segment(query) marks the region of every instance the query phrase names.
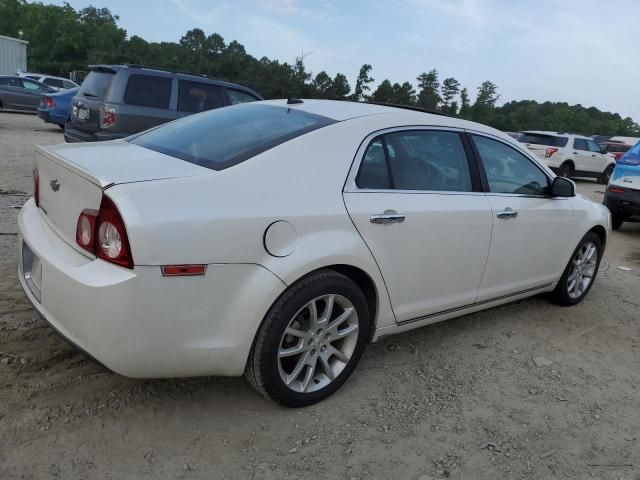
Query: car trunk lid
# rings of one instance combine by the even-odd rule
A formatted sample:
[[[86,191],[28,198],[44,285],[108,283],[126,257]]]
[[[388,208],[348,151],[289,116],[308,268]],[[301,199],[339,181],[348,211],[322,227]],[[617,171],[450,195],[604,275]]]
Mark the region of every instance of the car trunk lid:
[[[113,185],[118,184],[202,175],[211,175],[215,173],[208,169],[184,162],[178,159],[131,144],[125,141],[115,141],[95,144],[66,144],[44,147],[36,147],[38,153],[36,161],[39,177],[39,195],[40,207],[47,221],[58,234],[75,248],[83,252],[76,244],[75,237],[78,217],[84,209],[99,210],[104,190]]]

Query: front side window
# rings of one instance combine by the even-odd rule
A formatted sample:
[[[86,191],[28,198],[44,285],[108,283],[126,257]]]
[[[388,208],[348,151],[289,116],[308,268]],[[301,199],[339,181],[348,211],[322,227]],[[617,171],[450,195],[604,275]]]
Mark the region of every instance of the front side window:
[[[271,105],[248,103],[211,110],[198,115],[191,115],[138,135],[129,141],[137,145],[214,170],[222,170],[245,161],[268,150],[302,135],[334,123],[333,119],[302,111]]]
[[[168,77],[138,74],[134,74],[129,77],[124,96],[124,102],[130,105],[167,109],[169,108],[171,95],[172,79]]]
[[[224,102],[222,88],[216,85],[190,81],[179,80],[179,88],[178,111],[196,113],[224,106]]]
[[[589,151],[597,153],[601,153],[602,149],[601,148],[596,142],[589,140],[587,142],[589,150]]]
[[[227,93],[229,97],[231,104],[236,104],[250,102],[257,101],[258,99],[252,95],[244,92],[232,89],[227,89]]]
[[[577,150],[586,151],[588,151],[588,147],[587,142],[585,139],[576,138],[574,141],[573,148]]]
[[[471,135],[476,147],[483,165],[489,185],[490,192],[495,193],[538,195],[544,195],[548,193],[549,181],[544,172],[539,168],[527,157],[513,148],[501,142],[483,136]]]

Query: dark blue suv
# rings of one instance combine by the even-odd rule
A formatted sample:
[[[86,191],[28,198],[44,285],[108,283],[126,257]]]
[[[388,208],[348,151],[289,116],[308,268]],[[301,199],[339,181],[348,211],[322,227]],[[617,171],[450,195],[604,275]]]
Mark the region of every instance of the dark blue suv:
[[[635,218],[640,219],[640,140],[636,145],[629,150],[618,160],[609,182],[608,187],[605,193],[604,202],[611,212],[612,216],[612,227],[615,231],[620,228],[623,222]]]

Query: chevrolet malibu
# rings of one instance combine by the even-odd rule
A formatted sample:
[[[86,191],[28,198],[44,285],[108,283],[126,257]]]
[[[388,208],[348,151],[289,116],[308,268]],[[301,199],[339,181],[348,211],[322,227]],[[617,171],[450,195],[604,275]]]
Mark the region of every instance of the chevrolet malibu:
[[[335,392],[353,372],[367,344],[386,336],[546,292],[560,305],[575,305],[585,297],[594,282],[611,227],[608,209],[576,194],[574,183],[559,177],[507,135],[483,125],[408,109],[368,104],[312,100],[281,100],[238,105],[194,115],[122,140],[89,145],[79,143],[36,148],[35,193],[19,213],[19,278],[26,295],[41,315],[61,335],[113,371],[132,377],[169,377],[244,374],[263,395],[288,407],[312,404]]]

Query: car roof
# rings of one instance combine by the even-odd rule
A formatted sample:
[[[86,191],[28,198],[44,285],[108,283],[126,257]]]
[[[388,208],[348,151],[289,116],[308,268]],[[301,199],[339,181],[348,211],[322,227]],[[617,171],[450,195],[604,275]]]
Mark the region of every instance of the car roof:
[[[526,134],[542,135],[553,136],[571,136],[583,139],[592,140],[592,138],[583,135],[566,132],[545,131],[531,130],[528,130],[520,132]]]
[[[449,116],[420,110],[411,107],[361,102],[343,101],[339,100],[297,99],[291,103],[286,99],[261,101],[264,104],[284,107],[319,115],[338,121],[344,121],[362,117],[378,115],[393,115],[393,123],[412,125],[426,125],[447,126],[457,128],[466,128],[478,130],[488,129],[503,136],[503,133],[483,125]]]

